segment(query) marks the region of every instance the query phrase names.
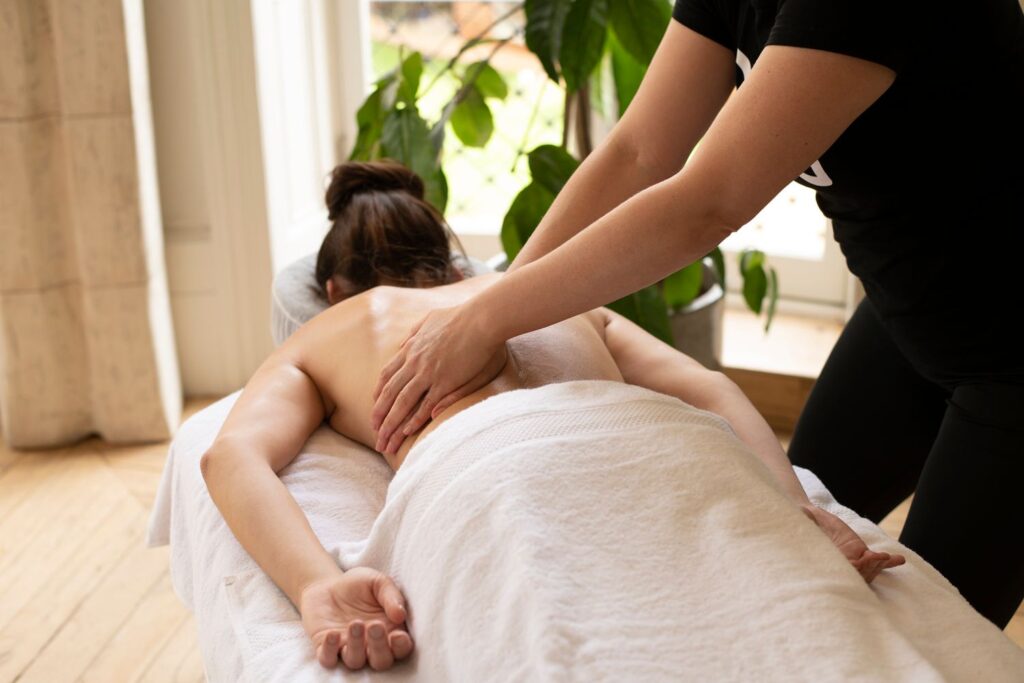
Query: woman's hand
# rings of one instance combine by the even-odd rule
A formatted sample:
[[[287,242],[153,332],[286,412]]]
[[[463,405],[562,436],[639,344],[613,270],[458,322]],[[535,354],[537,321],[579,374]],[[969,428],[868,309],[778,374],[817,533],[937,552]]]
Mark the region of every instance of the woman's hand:
[[[304,628],[315,644],[318,661],[326,668],[334,668],[340,659],[347,668],[357,670],[368,664],[373,669],[378,671],[390,668],[394,662],[408,657],[413,648],[413,642],[404,625],[407,617],[402,593],[388,576],[368,568],[355,568],[336,577],[313,582],[302,591],[299,607]]]
[[[807,504],[800,506],[806,516],[814,522],[829,538],[869,584],[883,569],[899,566],[906,562],[902,555],[871,551],[858,534],[837,516],[814,505]]]
[[[487,333],[479,318],[471,313],[467,304],[432,311],[416,326],[398,352],[383,368],[374,394],[375,402],[372,414],[373,428],[378,433],[376,451],[393,455],[407,436],[416,432],[429,420],[460,399],[492,381],[502,370],[507,360],[504,341]]]

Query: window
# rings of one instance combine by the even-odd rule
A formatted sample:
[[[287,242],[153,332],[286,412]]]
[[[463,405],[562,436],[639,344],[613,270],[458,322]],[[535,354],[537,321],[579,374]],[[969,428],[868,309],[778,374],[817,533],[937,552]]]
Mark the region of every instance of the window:
[[[548,80],[536,58],[526,49],[522,39],[525,18],[521,11],[514,11],[520,2],[413,2],[402,0],[383,0],[370,2],[373,78],[377,78],[397,66],[400,48],[419,51],[432,63],[426,66],[421,88],[421,113],[431,123],[439,117],[442,108],[456,91],[457,80],[445,76],[430,86],[432,79],[468,39],[485,31],[492,37],[512,39],[495,54],[490,64],[502,74],[510,90],[505,101],[489,101],[494,118],[494,133],[484,148],[464,147],[449,130],[446,138],[443,161],[450,189],[446,214],[450,224],[463,239],[486,235],[491,255],[501,248],[497,238],[505,212],[516,195],[529,181],[525,152],[540,144],[562,142],[562,92]],[[493,47],[485,44],[469,50],[461,59],[467,64],[487,56]]]

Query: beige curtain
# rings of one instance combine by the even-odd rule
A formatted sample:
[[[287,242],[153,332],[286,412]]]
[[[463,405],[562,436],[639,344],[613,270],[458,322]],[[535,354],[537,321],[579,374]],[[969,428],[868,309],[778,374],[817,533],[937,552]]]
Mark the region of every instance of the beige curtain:
[[[0,433],[14,447],[41,447],[69,442],[94,432],[111,441],[140,441],[167,438],[180,417],[181,397],[165,273],[153,149],[141,0],[0,0]]]

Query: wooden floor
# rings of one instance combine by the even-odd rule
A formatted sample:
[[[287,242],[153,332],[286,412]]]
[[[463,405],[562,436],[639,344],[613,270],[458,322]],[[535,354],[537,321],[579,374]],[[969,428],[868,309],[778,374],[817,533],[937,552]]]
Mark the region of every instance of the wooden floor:
[[[59,451],[16,453],[0,447],[0,681],[56,683],[79,680],[106,683],[130,683],[134,681],[168,681],[194,683],[204,679],[193,619],[174,595],[168,575],[168,549],[145,549],[143,542],[148,516],[166,454],[166,444],[118,448],[93,440]],[[882,524],[886,531],[896,536],[907,512],[904,504]],[[1024,648],[1024,610],[1008,627],[1009,636]],[[187,412],[193,412],[207,403],[191,402]]]

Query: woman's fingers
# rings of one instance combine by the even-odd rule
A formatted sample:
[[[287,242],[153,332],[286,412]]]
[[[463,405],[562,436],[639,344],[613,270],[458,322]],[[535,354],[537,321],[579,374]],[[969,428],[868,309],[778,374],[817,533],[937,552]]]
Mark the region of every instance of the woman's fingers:
[[[404,598],[399,588],[390,577],[384,574],[378,574],[372,585],[374,596],[378,603],[382,607],[387,618],[396,625],[400,625],[405,622],[407,615]]]
[[[388,669],[394,664],[394,658],[389,642],[385,625],[378,620],[368,623],[367,630],[369,636],[366,651],[367,659],[371,668],[377,671]]]
[[[906,558],[902,555],[896,554],[892,554],[885,566],[885,568],[893,568],[902,565],[906,563]]]
[[[389,634],[388,638],[391,650],[396,660],[401,660],[406,658],[412,653],[413,647],[413,642],[409,634],[401,630],[394,630]]]
[[[348,625],[348,638],[347,642],[342,650],[342,660],[346,667],[354,670],[361,669],[366,663],[367,658],[366,627],[362,621],[355,620]]]
[[[333,668],[337,666],[340,642],[340,633],[337,631],[329,631],[317,648],[317,658],[322,667],[329,668]]]

